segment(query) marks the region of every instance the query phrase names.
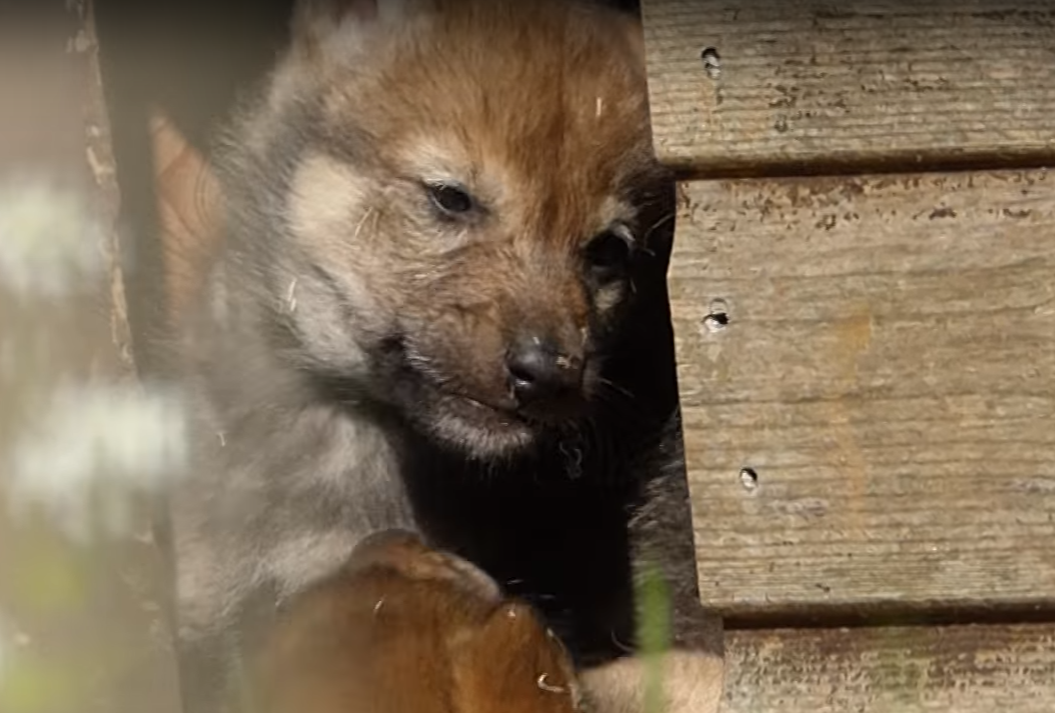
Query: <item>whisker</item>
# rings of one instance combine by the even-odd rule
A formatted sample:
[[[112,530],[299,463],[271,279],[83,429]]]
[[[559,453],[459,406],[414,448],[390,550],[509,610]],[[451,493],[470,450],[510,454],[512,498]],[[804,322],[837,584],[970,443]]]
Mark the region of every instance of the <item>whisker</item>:
[[[605,377],[598,377],[598,383],[604,386],[614,390],[631,400],[635,400],[635,395],[624,387]]]
[[[353,233],[352,239],[351,243],[355,243],[358,239],[361,231],[367,219],[368,219],[377,212],[373,207],[369,207],[359,220]],[[376,229],[376,223],[375,225],[375,231]]]
[[[634,648],[622,642],[618,637],[615,631],[613,629],[610,633],[611,640],[614,645],[625,653],[630,654],[634,654]]]
[[[641,249],[646,252],[652,257],[656,254],[646,245],[652,236],[658,229],[676,218],[676,212],[670,212],[661,218],[646,231],[642,239],[642,244]]]

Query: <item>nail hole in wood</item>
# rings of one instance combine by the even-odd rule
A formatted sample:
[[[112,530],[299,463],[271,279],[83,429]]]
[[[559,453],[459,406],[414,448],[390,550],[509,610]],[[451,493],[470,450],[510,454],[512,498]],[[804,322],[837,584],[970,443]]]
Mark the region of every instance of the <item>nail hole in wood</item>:
[[[716,300],[710,305],[708,314],[704,317],[703,322],[704,326],[711,332],[716,332],[725,329],[729,323],[729,318],[726,303],[722,300]]]
[[[711,80],[716,80],[720,77],[721,69],[720,57],[718,51],[713,47],[707,47],[702,51],[700,56],[706,73]]]
[[[745,467],[739,471],[739,476],[741,484],[745,490],[752,492],[758,488],[758,474],[753,468]]]

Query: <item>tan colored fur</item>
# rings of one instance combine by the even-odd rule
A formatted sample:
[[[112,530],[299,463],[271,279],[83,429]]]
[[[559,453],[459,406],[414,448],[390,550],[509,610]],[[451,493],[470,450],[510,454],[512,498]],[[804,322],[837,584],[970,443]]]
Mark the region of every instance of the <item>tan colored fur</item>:
[[[715,656],[682,650],[674,650],[663,655],[659,666],[653,670],[643,658],[624,658],[584,672],[581,678],[583,687],[588,691],[597,713],[642,713],[645,703],[646,677],[658,669],[661,676],[661,693],[665,711],[672,713],[718,713],[723,689],[724,669],[722,660]]]

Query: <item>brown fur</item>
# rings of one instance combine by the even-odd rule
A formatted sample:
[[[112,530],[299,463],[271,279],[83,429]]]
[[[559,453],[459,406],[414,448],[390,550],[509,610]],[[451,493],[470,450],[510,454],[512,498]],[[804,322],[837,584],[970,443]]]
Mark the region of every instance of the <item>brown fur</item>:
[[[257,702],[250,710],[257,713],[574,713],[578,704],[577,686],[569,659],[557,639],[548,633],[529,606],[499,597],[496,586],[483,573],[425,547],[414,537],[401,533],[386,533],[371,537],[358,547],[345,571],[291,601],[261,653],[251,691]]]
[[[665,176],[651,154],[645,84],[631,23],[620,16],[551,0],[516,3],[470,0],[407,0],[398,20],[381,17],[359,26],[322,29],[308,21],[276,76],[264,110],[255,110],[243,126],[235,168],[244,178],[287,131],[291,113],[310,113],[312,125],[294,165],[288,167],[284,192],[264,205],[234,197],[248,223],[264,214],[285,225],[300,254],[296,261],[326,268],[322,277],[293,262],[274,266],[271,300],[289,305],[290,329],[301,345],[316,341],[315,364],[334,371],[370,369],[381,400],[396,400],[423,429],[483,459],[522,448],[535,438],[533,419],[549,420],[550,414],[518,414],[510,394],[503,357],[517,340],[549,339],[574,362],[585,362],[584,400],[597,395],[604,343],[634,288],[632,281],[584,282],[587,243],[614,226],[625,228],[638,254],[646,254],[659,205],[642,205],[642,197],[664,185]],[[461,220],[439,221],[421,184],[439,180],[458,181],[479,201],[479,210]],[[320,334],[320,310],[338,311],[327,292],[337,291],[352,308],[345,333]],[[376,364],[395,339],[411,371],[400,375],[396,396]]]

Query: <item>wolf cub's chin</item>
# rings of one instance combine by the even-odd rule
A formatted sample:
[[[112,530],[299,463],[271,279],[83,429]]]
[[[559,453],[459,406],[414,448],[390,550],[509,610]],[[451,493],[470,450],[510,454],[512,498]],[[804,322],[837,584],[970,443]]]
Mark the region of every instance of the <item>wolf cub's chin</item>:
[[[527,449],[537,440],[538,435],[535,429],[528,423],[470,400],[455,397],[443,402],[426,422],[431,437],[439,442],[462,451],[469,457],[476,460],[491,460],[514,455]]]
[[[523,418],[513,411],[488,404],[467,395],[448,392],[436,386],[421,384],[415,395],[406,399],[401,405],[411,423],[428,437],[442,447],[460,452],[475,460],[490,460],[512,456],[531,447],[539,437],[539,426]]]

